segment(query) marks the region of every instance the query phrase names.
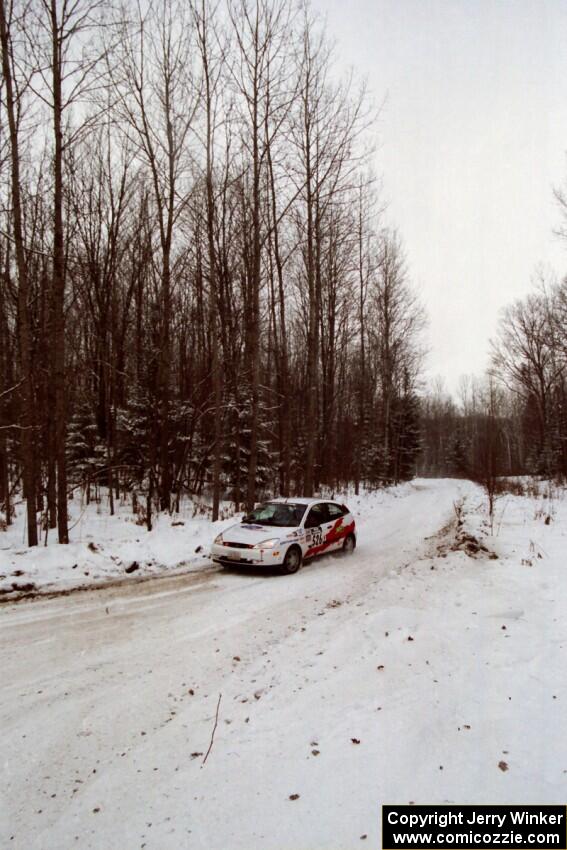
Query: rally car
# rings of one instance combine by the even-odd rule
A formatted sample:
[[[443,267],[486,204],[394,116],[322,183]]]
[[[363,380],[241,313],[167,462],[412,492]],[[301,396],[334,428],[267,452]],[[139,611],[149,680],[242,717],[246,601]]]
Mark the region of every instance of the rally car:
[[[238,566],[249,567],[278,566],[286,573],[296,573],[303,561],[317,555],[339,550],[352,554],[356,545],[355,521],[347,506],[333,500],[298,498],[270,500],[256,508],[242,519],[241,523],[230,527],[217,536],[211,548],[212,561],[223,566]]]

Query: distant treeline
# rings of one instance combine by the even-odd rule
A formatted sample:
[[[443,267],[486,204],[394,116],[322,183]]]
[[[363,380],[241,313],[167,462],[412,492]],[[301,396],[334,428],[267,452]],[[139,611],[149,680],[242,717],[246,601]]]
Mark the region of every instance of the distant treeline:
[[[432,475],[446,474],[483,480],[488,470],[497,475],[539,475],[561,479],[567,478],[567,280],[550,284],[540,280],[537,290],[507,308],[502,316],[496,337],[492,343],[492,361],[489,374],[483,381],[463,377],[457,399],[448,396],[440,385],[426,396],[422,404],[423,451],[418,467],[421,474]]]

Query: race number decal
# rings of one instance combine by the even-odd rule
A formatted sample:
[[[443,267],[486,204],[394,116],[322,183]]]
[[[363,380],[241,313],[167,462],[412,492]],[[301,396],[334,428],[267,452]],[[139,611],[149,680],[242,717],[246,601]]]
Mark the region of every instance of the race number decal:
[[[314,546],[322,545],[323,541],[323,532],[321,527],[313,528],[312,535],[312,542]]]

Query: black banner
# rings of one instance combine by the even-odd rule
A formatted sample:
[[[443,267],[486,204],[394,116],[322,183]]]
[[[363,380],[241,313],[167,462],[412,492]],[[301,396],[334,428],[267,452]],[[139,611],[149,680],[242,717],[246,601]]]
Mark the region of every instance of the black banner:
[[[464,850],[471,848],[524,848],[537,847],[542,849],[567,850],[567,808],[562,805],[445,805],[433,806],[411,805],[383,805],[382,810],[382,850],[405,850],[422,847]]]

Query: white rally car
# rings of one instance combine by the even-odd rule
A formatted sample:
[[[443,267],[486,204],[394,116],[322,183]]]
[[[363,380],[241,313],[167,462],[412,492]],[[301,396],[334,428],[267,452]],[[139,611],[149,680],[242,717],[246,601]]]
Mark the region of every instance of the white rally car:
[[[356,545],[355,521],[347,506],[332,500],[298,498],[272,500],[259,506],[243,518],[241,523],[232,526],[217,536],[211,548],[211,556],[213,561],[224,566],[242,566],[248,567],[277,566],[287,573],[295,573],[305,559],[337,550],[351,554]]]

